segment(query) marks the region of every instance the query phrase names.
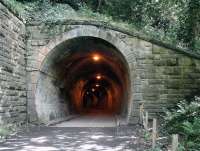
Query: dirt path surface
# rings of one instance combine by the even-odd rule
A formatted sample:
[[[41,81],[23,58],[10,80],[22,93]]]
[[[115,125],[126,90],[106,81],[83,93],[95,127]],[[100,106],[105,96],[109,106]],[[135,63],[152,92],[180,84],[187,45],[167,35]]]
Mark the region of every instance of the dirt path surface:
[[[143,135],[141,128],[137,126],[125,126],[123,127],[105,127],[107,128],[100,127],[96,128],[94,127],[88,128],[84,127],[80,128],[78,127],[74,128],[66,127],[35,127],[28,130],[30,131],[26,131],[20,133],[16,136],[7,140],[6,142],[0,145],[0,150],[7,151],[143,151],[151,146],[147,143],[144,142]]]
[[[54,125],[51,127],[116,127],[117,125],[116,120],[117,120],[115,116],[97,116],[89,115],[85,115],[83,116],[79,116],[72,119],[68,121],[64,121],[60,123]]]

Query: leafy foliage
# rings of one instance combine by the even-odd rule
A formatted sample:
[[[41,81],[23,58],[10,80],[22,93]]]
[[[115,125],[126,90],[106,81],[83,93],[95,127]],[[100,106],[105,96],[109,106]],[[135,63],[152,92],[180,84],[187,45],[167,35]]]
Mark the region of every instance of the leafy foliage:
[[[3,141],[9,137],[9,135],[10,135],[16,132],[17,130],[17,125],[8,124],[6,125],[0,125],[0,142]]]
[[[15,6],[15,9],[26,22],[37,21],[41,21],[45,22],[47,21],[51,21],[51,22],[60,20],[71,19],[77,16],[75,10],[70,7],[70,5],[63,3],[65,4],[59,3],[55,3],[51,2],[48,0],[30,0],[32,1],[26,0],[10,0],[8,1],[4,0],[8,5]]]
[[[193,49],[195,48],[196,40],[199,38],[200,34],[200,19],[199,21],[200,13],[200,1],[198,0],[188,0],[186,7],[182,10],[183,13],[179,16],[180,26],[177,33],[178,35],[178,39],[184,43],[188,45],[189,48]]]
[[[166,117],[165,115],[164,120],[165,122],[164,127],[167,131],[167,132],[171,134],[176,133],[180,135],[182,139],[185,150],[191,151],[195,151],[200,150],[200,97],[194,97],[194,100],[191,101],[191,99],[189,102],[185,100],[177,104],[176,108],[169,110],[166,111]]]
[[[4,127],[0,127],[0,138],[7,137],[10,133],[9,129]]]
[[[177,43],[183,47],[191,48],[191,50],[195,49],[199,49],[198,45],[200,34],[200,19],[199,21],[200,15],[200,0],[167,0],[169,1],[161,0],[136,0],[132,1],[128,0],[110,0],[105,2],[101,7],[100,12],[109,15],[111,15],[114,19],[126,21],[137,26],[141,28],[142,27],[147,29],[149,28],[153,28],[155,32],[160,30],[164,32],[164,36],[170,36],[170,38],[174,38]]]
[[[26,18],[26,21],[50,21],[70,19],[76,19],[101,20],[111,23],[118,24],[115,22],[119,22],[122,26],[130,27],[130,30],[134,29],[141,32],[146,34],[153,38],[184,48],[189,48],[190,51],[194,51],[200,53],[200,0],[122,0],[55,0],[2,0],[8,3],[12,3],[21,13],[24,18]],[[78,17],[81,16],[82,18]]]
[[[184,134],[183,134],[186,139],[188,140],[185,144],[186,148],[191,149],[200,149],[200,143],[199,145],[200,141],[200,118],[194,118],[194,121],[192,122],[187,121],[183,123],[182,127],[184,131]]]

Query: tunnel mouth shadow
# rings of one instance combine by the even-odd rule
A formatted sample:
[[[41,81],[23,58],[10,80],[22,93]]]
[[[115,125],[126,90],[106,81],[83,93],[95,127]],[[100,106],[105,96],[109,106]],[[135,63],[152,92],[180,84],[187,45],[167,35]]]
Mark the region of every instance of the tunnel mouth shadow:
[[[38,117],[40,121],[46,122],[71,115],[91,115],[113,116],[117,115],[126,116],[130,89],[129,69],[126,60],[121,52],[114,46],[108,42],[102,39],[93,37],[77,37],[63,42],[55,47],[46,57],[42,64],[40,75],[37,85],[36,94],[36,108]]]

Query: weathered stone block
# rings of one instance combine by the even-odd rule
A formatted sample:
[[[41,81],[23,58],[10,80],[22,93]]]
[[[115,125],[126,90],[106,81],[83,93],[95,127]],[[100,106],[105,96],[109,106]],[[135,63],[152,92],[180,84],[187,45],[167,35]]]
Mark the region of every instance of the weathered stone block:
[[[164,60],[160,59],[155,59],[157,60],[153,60],[153,65],[158,66],[163,66],[167,65],[167,64],[166,60],[162,59]]]
[[[155,54],[168,54],[168,53],[167,49],[156,45],[153,45],[152,53]]]
[[[0,113],[0,123],[6,123],[11,122],[16,123],[21,122],[20,120],[24,121],[26,119],[19,119],[21,112],[26,112],[26,89],[25,85],[26,80],[25,61],[25,56],[26,52],[25,47],[25,25],[16,17],[0,2],[0,22],[1,26],[0,31]]]
[[[176,58],[167,58],[166,63],[167,66],[177,66],[178,64],[178,59]]]
[[[169,75],[181,75],[181,68],[179,67],[165,67],[164,74]]]

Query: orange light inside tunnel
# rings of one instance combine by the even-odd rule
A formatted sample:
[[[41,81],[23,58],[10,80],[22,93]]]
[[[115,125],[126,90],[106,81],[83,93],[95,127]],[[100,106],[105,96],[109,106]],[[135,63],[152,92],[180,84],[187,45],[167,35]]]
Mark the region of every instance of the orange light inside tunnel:
[[[57,107],[63,110],[61,112],[66,114],[67,117],[69,113],[70,114],[88,114],[92,113],[97,114],[118,114],[125,113],[128,108],[126,108],[128,104],[130,92],[129,83],[129,67],[122,53],[114,46],[110,43],[101,39],[90,37],[79,37],[73,40],[62,44],[58,47],[56,47],[56,52],[53,51],[52,59],[51,57],[49,57],[44,67],[45,71],[48,69],[48,71],[55,73],[56,78],[56,82],[51,82],[57,92],[57,86],[59,93],[53,94],[49,93],[49,90],[44,88],[48,85],[43,83],[41,80],[41,86],[44,90],[44,93],[48,92],[50,96],[58,95],[56,100],[63,104]],[[69,53],[63,54],[67,48],[71,51]],[[38,96],[41,97],[40,92]],[[62,116],[65,114],[58,114]]]
[[[97,74],[96,79],[100,80],[102,78],[99,74],[98,76]]]
[[[99,61],[100,60],[100,56],[96,54],[92,57],[94,61]]]

